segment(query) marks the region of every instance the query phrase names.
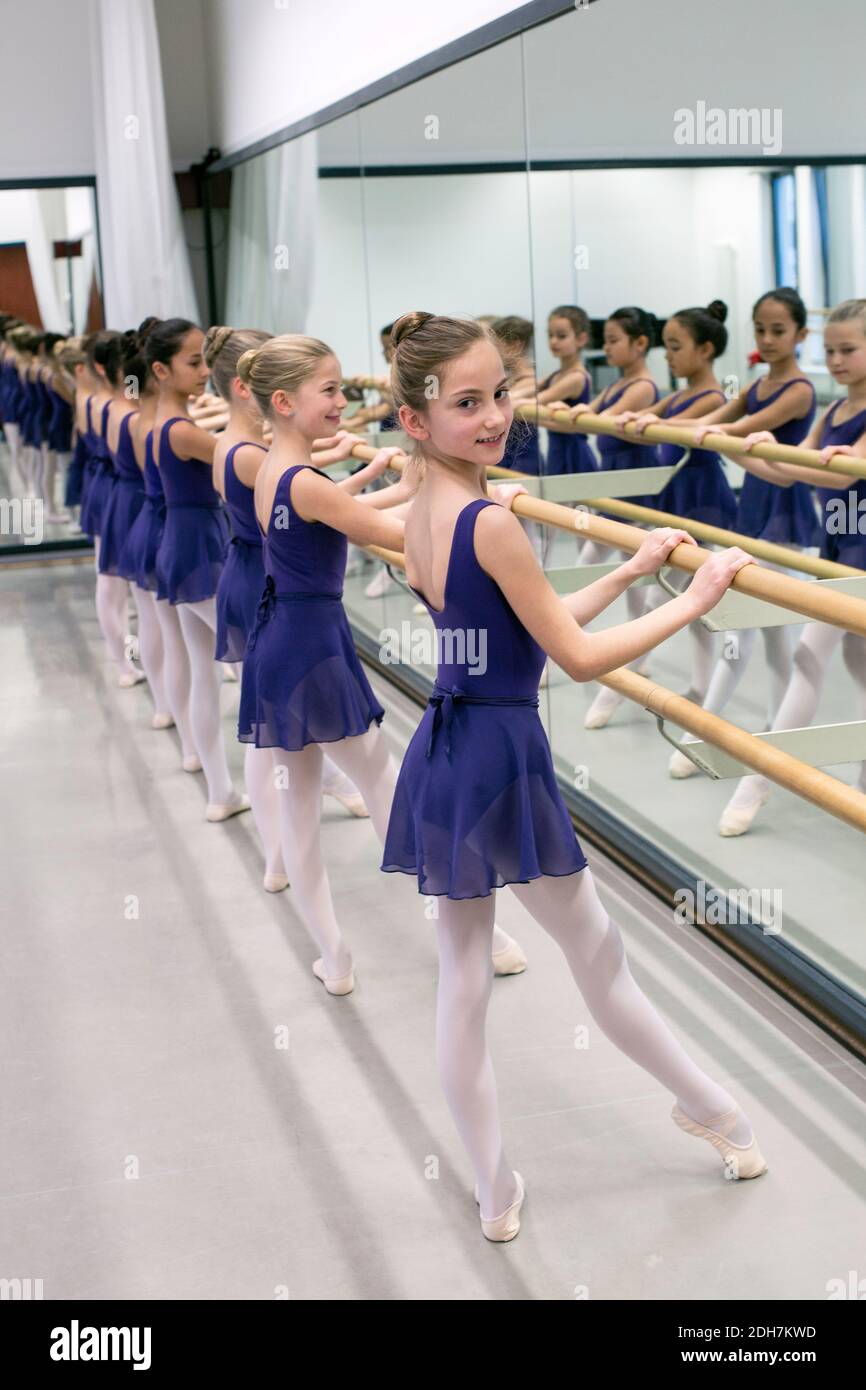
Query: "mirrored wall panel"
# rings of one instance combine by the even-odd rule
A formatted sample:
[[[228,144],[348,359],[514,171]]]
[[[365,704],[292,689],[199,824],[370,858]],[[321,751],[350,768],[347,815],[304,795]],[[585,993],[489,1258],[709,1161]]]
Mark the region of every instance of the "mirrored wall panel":
[[[4,437],[0,452],[0,546],[37,548],[46,543],[88,544],[65,505],[67,473],[75,444],[72,408],[74,373],[59,355],[63,343],[103,326],[103,318],[95,194],[92,184],[0,188],[0,313],[3,317],[3,340],[0,384]]]

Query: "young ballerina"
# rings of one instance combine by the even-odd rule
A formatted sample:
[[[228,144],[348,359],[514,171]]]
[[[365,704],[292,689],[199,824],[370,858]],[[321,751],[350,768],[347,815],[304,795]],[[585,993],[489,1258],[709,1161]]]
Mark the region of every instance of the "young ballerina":
[[[239,741],[271,750],[276,776],[286,779],[280,790],[280,823],[284,865],[300,912],[321,953],[311,967],[331,995],[345,995],[354,989],[353,957],[337,923],[320,843],[322,745],[326,744],[333,761],[360,788],[379,839],[384,842],[397,770],[378,726],[384,715],[356,654],[341,599],[348,541],[402,551],[403,514],[417,488],[418,472],[410,467],[398,483],[356,498],[361,473],[337,482],[311,464],[314,442],[337,444],[333,435],[346,401],[341,389],[342,371],[333,351],[319,339],[285,334],[241,355],[237,372],[273,428],[273,443],[255,481],[255,511],[263,533],[267,587],[244,655],[238,730]],[[527,961],[516,942],[496,927],[491,945],[496,974],[520,973]]]
[[[257,330],[238,330],[222,326],[210,328],[204,338],[203,354],[216,389],[228,408],[226,427],[218,439],[212,463],[214,487],[224,500],[231,520],[232,539],[218,585],[216,599],[217,621],[215,659],[222,662],[241,663],[265,587],[262,537],[254,510],[254,485],[268,449],[263,432],[264,420],[247,387],[237,375],[237,362],[243,352],[260,346],[273,335]],[[265,861],[264,888],[271,892],[282,891],[289,883],[283,863],[279,827],[279,801],[270,750],[245,744],[245,780],[250,796],[253,816],[263,844]],[[323,793],[332,795],[357,817],[369,815],[358,790],[325,755],[323,771]],[[340,444],[331,455],[316,454],[317,466],[348,457],[358,438],[343,430]],[[384,472],[391,451],[383,451],[375,464],[358,474],[359,486]]]
[[[515,1237],[526,1186],[504,1155],[494,1074],[485,1039],[485,1018],[490,992],[490,940],[496,889],[505,885],[560,946],[594,1019],[612,1041],[677,1097],[672,1116],[683,1129],[713,1142],[738,1178],[756,1177],[767,1169],[746,1117],[731,1095],[694,1063],[635,983],[627,966],[621,934],[604,910],[556,783],[550,748],[537,712],[537,688],[546,652],[575,680],[584,681],[624,665],[711,608],[749,557],[737,549],[710,557],[695,575],[687,592],[635,621],[589,636],[582,629],[639,575],[655,572],[678,543],[693,543],[683,532],[667,528],[649,533],[638,552],[615,572],[562,599],[546,579],[516,518],[486,495],[486,466],[501,459],[513,415],[504,367],[495,339],[479,323],[410,312],[396,321],[392,381],[402,427],[417,443],[425,474],[405,527],[407,572],[439,629],[487,633],[488,669],[475,676],[464,661],[440,662],[434,694],[404,756],[392,808],[381,868],[416,875],[420,893],[437,896],[440,967],[437,1009],[437,1053],[444,1092],[476,1174],[482,1231],[491,1241]],[[424,384],[436,379],[439,395],[428,400]]]
[[[66,339],[57,355],[60,369],[65,378],[70,393],[73,434],[71,458],[66,471],[63,493],[63,502],[73,532],[81,532],[78,520],[86,455],[84,403],[88,388],[88,376],[83,336]]]
[[[176,727],[181,745],[182,768],[189,772],[202,771],[189,723],[190,672],[176,608],[169,606],[156,574],[156,560],[164,529],[166,509],[161,477],[153,459],[153,428],[158,398],[158,385],[147,365],[143,349],[147,334],[160,320],[151,316],[138,325],[137,336],[141,351],[138,412],[132,418],[130,430],[136,463],[142,475],[144,495],[142,505],[130,528],[118,562],[118,572],[130,582],[137,611],[140,660],[147,676],[154,709],[150,727],[160,730]],[[163,633],[166,628],[173,634],[173,650],[177,653],[173,668],[174,679],[169,682]]]
[[[98,569],[101,582],[117,614],[116,629],[122,643],[125,639],[130,582],[123,573],[122,556],[130,531],[144,503],[143,476],[136,458],[132,429],[139,410],[139,384],[146,374],[141,343],[135,330],[122,335],[115,387],[117,392],[109,407],[105,438],[106,447],[113,460],[114,474],[102,508]],[[146,679],[146,670],[135,674],[136,679]]]
[[[816,389],[797,363],[796,348],[807,337],[805,304],[795,290],[784,287],[763,294],[752,308],[756,346],[769,369],[766,377],[743,389],[735,399],[695,421],[682,420],[683,426],[692,430],[697,447],[711,431],[741,438],[761,430],[771,430],[777,442],[793,445],[801,444],[812,426],[816,408]],[[733,529],[741,534],[798,549],[809,549],[819,538],[817,514],[812,490],[804,481],[787,488],[748,472],[741,489]],[[702,707],[720,715],[738,686],[754,648],[758,629],[746,629],[726,636],[722,655],[716,663]],[[767,726],[771,726],[790,680],[794,644],[802,628],[786,626],[761,628],[769,676]],[[671,776],[681,778],[693,776],[699,769],[683,754],[675,750],[668,763]],[[800,571],[775,565],[771,566],[799,579]]]
[[[127,643],[128,617],[128,587],[126,581],[118,576],[114,567],[117,555],[112,552],[109,557],[112,568],[103,567],[101,541],[104,517],[109,498],[116,484],[117,474],[108,441],[109,418],[112,407],[121,414],[128,413],[130,402],[124,398],[123,359],[123,340],[119,332],[99,331],[88,339],[86,349],[88,371],[98,390],[85,401],[86,435],[90,448],[90,480],[82,501],[81,526],[84,532],[93,537],[96,578],[96,608],[99,625],[109,653],[118,671],[117,684],[123,688],[130,688],[144,680],[146,675],[131,659]]]
[[[220,682],[214,660],[216,621],[216,590],[229,542],[229,526],[221,499],[213,487],[211,465],[217,438],[192,422],[187,412],[188,398],[202,393],[210,375],[202,353],[204,336],[200,328],[185,319],[175,318],[153,324],[145,339],[145,359],[160,389],[153,426],[153,459],[160,476],[166,504],[165,522],[155,564],[158,585],[167,602],[176,610],[179,630],[170,621],[163,624],[167,684],[173,710],[185,707],[186,661],[189,669],[188,709],[191,732],[208,788],[207,821],[220,822],[251,807],[248,795],[234,789],[228,767],[219,704]]]
[[[581,355],[589,341],[590,321],[585,311],[577,306],[561,305],[551,311],[548,320],[549,349],[560,361],[560,368],[542,381],[535,397],[536,403],[555,409],[589,403],[592,395],[590,375],[581,360]],[[598,464],[585,434],[557,432],[556,425],[548,425],[548,444],[544,473],[549,475],[595,471]],[[518,396],[522,405],[526,402]]]
[[[656,339],[656,320],[652,314],[636,306],[618,308],[607,320],[604,327],[604,348],[608,363],[622,371],[620,380],[605,388],[590,403],[580,403],[572,407],[572,418],[588,411],[598,414],[617,415],[625,411],[645,411],[659,399],[659,390],[647,367],[647,356]],[[655,465],[659,462],[653,446],[637,443],[624,436],[599,435],[597,442],[601,469],[629,469]],[[602,686],[585,715],[584,726],[589,729],[604,727],[622,700],[617,693]],[[611,548],[589,539],[581,550],[579,561],[583,566],[611,559]],[[643,614],[647,600],[644,588],[626,590],[626,601],[629,617],[635,619]],[[623,500],[646,506],[654,506],[657,500],[655,496],[634,494]],[[631,664],[635,670],[643,671],[645,663],[641,659]]]
[[[802,442],[804,448],[819,449],[827,462],[836,454],[866,460],[866,299],[844,301],[826,319],[824,336],[827,367],[835,381],[846,388],[847,398],[835,400],[821,415]],[[737,454],[750,475],[789,490],[803,482],[821,489],[821,558],[866,570],[866,480],[816,469],[783,466]],[[830,659],[841,642],[845,666],[855,682],[866,718],[866,639],[826,623],[807,622],[795,650],[790,682],[771,726],[774,731],[808,726],[815,716]],[[771,784],[758,773],[742,777],[719,822],[719,834],[733,837],[747,832],[771,793]],[[746,437],[747,450],[762,442],[781,442],[772,432],[760,431]],[[866,763],[861,764],[858,788],[866,793]]]
[[[728,336],[724,324],[728,307],[717,299],[705,308],[695,307],[678,311],[665,325],[662,336],[671,373],[677,379],[686,379],[687,385],[662,398],[652,416],[630,411],[615,417],[620,424],[637,421],[637,433],[642,434],[650,418],[681,421],[705,416],[725,404],[726,396],[714,373],[714,360],[725,351]],[[656,509],[728,530],[734,525],[738,502],[725,474],[719,455],[710,450],[693,448],[686,463],[665,486],[653,503]],[[700,703],[705,697],[713,666],[716,645],[715,636],[699,622],[689,626],[692,655],[692,673],[686,697]],[[683,446],[664,444],[657,446],[658,462],[672,467],[683,457]],[[689,581],[689,575],[677,570],[670,581],[681,590]],[[653,605],[666,600],[667,596],[661,589],[648,600]]]
[[[59,355],[67,342],[61,334],[46,334],[43,346],[44,361],[42,375],[47,404],[47,411],[43,439],[43,472],[42,491],[46,505],[45,520],[51,524],[68,521],[68,514],[59,508],[56,493],[59,479],[60,490],[65,494],[65,476],[71,456],[72,414],[72,391],[61,367]]]

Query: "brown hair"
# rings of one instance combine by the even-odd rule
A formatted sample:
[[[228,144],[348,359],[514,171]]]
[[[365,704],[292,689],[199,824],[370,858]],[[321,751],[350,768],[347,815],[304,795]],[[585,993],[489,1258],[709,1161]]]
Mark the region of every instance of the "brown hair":
[[[270,417],[272,395],[278,390],[295,391],[315,372],[319,363],[327,357],[336,355],[330,347],[321,340],[303,335],[285,334],[266,338],[262,345],[242,352],[236,363],[236,372],[248,387],[264,416]]]
[[[552,310],[548,316],[548,324],[553,317],[567,319],[577,337],[584,333],[591,336],[591,325],[589,317],[582,308],[572,305],[560,305]]]
[[[230,400],[232,379],[238,374],[238,361],[242,354],[248,350],[258,348],[273,336],[263,331],[248,329],[237,330],[231,327],[213,326],[206,331],[203,347],[203,355],[218,393],[226,400]]]
[[[395,411],[404,403],[416,411],[423,412],[431,400],[429,384],[441,377],[443,367],[466,352],[475,342],[486,341],[498,349],[499,344],[489,328],[475,319],[461,319],[413,310],[397,319],[392,330],[391,388]]]

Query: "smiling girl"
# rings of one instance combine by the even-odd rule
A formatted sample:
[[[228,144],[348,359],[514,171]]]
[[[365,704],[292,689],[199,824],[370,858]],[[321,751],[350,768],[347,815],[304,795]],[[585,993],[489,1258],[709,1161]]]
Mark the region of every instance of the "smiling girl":
[[[436,896],[440,967],[437,1007],[437,1054],[445,1096],[476,1173],[482,1232],[489,1240],[506,1241],[517,1235],[525,1182],[505,1161],[493,1068],[484,1033],[491,984],[490,945],[496,889],[506,886],[559,945],[587,1005],[605,1035],[677,1097],[672,1116],[680,1127],[713,1143],[741,1178],[757,1176],[766,1169],[747,1119],[732,1097],[693,1062],[631,977],[619,928],[607,916],[557,785],[548,741],[538,715],[538,684],[546,653],[575,681],[587,681],[630,662],[713,606],[749,557],[737,548],[711,557],[700,567],[687,592],[635,621],[592,635],[582,629],[641,575],[654,573],[678,543],[695,544],[684,532],[668,528],[649,532],[639,551],[614,572],[564,598],[550,586],[516,517],[487,494],[486,467],[501,462],[513,414],[505,368],[496,340],[481,323],[415,312],[396,320],[392,386],[401,424],[423,462],[423,479],[405,526],[407,577],[440,631],[463,634],[468,652],[473,634],[484,633],[489,658],[482,673],[458,654],[440,661],[433,695],[405,754],[391,811],[381,869],[417,876],[419,893]]]

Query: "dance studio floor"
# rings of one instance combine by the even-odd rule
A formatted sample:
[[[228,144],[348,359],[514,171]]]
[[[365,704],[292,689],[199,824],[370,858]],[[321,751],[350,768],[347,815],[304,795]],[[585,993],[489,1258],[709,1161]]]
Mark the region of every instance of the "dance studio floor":
[[[310,973],[315,952],[288,893],[267,896],[252,819],[207,824],[202,777],[181,772],[173,732],[153,732],[146,688],[118,689],[97,628],[91,562],[0,570],[3,903],[4,1135],[0,1172],[3,1278],[42,1278],[45,1298],[202,1299],[826,1299],[830,1282],[862,1267],[866,1069],[708,941],[683,935],[665,910],[589,852],[608,906],[623,930],[633,973],[697,1060],[740,1098],[755,1126],[770,1172],[754,1182],[727,1183],[715,1151],[679,1131],[668,1117],[673,1098],[591,1026],[589,1049],[574,1048],[575,1029],[590,1021],[558,951],[506,890],[499,894],[498,921],[524,944],[531,963],[524,975],[495,981],[488,1025],[510,1160],[525,1176],[528,1191],[519,1238],[508,1246],[487,1244],[478,1226],[470,1169],[439,1088],[434,1056],[435,940],[413,880],[378,872],[379,848],[369,821],[355,821],[332,799],[323,804],[323,837],[338,913],[354,950],[358,984],[348,998],[329,997]],[[388,712],[383,726],[398,757],[419,716],[372,676]],[[231,764],[241,776],[242,751],[232,736],[239,687],[222,690]]]

